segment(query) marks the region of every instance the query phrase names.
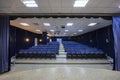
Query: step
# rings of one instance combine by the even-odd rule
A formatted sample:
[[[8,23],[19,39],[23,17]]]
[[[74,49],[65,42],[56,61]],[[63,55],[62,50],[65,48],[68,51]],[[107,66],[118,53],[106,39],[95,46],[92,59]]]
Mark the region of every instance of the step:
[[[58,48],[61,49],[65,49],[63,48]]]
[[[60,50],[58,51],[65,52],[65,50],[64,50]]]
[[[58,56],[61,57],[66,57],[66,55],[56,55],[57,58]]]
[[[66,57],[58,57],[55,59],[66,59]]]
[[[64,51],[58,51],[61,52],[66,52]]]
[[[57,57],[56,62],[66,62],[68,60],[65,58],[58,58]]]
[[[34,59],[28,58],[30,59],[16,59],[16,62],[14,63],[19,64],[54,64],[58,63],[61,64],[59,63],[72,64],[110,64],[110,62],[109,62],[105,59],[100,60],[102,59],[69,59],[63,58],[49,59],[36,59],[32,58]]]
[[[66,55],[57,55],[56,58],[66,58]]]
[[[66,55],[66,52],[59,52],[59,55]]]

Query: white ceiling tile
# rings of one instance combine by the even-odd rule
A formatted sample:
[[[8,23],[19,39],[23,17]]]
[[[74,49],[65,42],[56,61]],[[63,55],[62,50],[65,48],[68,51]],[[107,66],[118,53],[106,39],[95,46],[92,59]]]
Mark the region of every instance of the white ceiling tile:
[[[72,8],[75,0],[62,0],[62,4],[61,2],[62,8]]]
[[[37,5],[38,3],[39,8],[49,8],[50,7],[49,2],[49,0],[36,0]]]
[[[59,0],[49,0],[49,5],[50,3],[51,8],[61,8],[61,2],[63,1]]]

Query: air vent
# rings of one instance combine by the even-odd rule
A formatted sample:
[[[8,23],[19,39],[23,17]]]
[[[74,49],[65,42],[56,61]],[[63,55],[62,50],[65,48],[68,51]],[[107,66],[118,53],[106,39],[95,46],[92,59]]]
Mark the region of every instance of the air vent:
[[[36,26],[40,25],[37,23],[36,23],[32,23]]]
[[[62,26],[60,27],[64,29],[65,27],[66,26]]]

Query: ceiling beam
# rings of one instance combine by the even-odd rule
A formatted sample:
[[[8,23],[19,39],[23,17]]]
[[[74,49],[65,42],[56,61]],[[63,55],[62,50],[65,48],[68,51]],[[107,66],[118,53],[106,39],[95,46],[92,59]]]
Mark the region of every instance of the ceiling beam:
[[[10,16],[49,16],[47,17],[58,16],[58,17],[61,16],[69,16],[67,17],[71,16],[75,17],[76,16],[120,16],[120,13],[0,13],[1,16],[7,16],[5,15]]]

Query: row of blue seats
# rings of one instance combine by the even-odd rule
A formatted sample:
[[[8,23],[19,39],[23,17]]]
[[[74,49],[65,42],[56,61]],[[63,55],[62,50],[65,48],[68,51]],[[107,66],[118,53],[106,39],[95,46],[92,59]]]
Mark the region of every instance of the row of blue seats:
[[[59,47],[57,48],[58,47],[54,48],[39,48],[41,47],[37,48],[38,47],[34,48],[36,47],[30,49],[59,49]]]
[[[58,52],[55,50],[50,50],[44,51],[46,50],[20,50],[19,54],[26,54],[26,53],[30,54],[28,53],[33,54],[31,53],[35,54],[33,53],[38,54],[52,54],[50,53],[55,54]]]
[[[30,50],[58,50],[60,48],[29,48],[31,49],[27,49]]]
[[[58,42],[54,42],[46,45],[42,45],[34,46],[28,49],[24,49],[20,50],[18,56],[21,57],[33,57],[46,58],[55,58],[57,53],[58,53],[59,47],[59,46]],[[55,45],[54,46],[54,44],[55,44]]]
[[[101,51],[67,51],[67,54],[105,54]]]
[[[94,58],[94,57],[98,58],[98,57],[102,58],[104,56],[104,52],[102,50],[95,48],[90,47],[86,45],[81,44],[76,42],[68,41],[64,41],[63,43],[65,50],[67,53],[67,58]]]

